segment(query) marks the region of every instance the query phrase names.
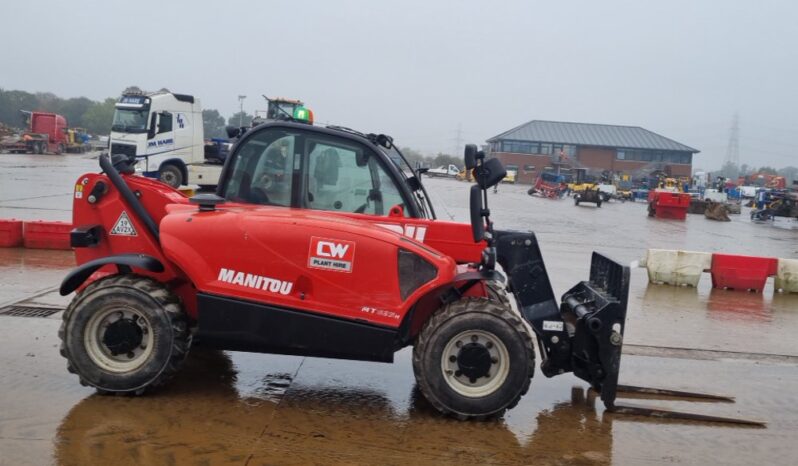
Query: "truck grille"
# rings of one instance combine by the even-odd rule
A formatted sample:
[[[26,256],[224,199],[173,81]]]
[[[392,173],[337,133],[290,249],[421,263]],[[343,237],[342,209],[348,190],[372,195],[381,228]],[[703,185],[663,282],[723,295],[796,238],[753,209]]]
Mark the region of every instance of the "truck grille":
[[[111,144],[111,155],[117,154],[121,154],[126,155],[130,157],[135,157],[136,153],[136,146],[127,144],[119,144],[113,143],[115,144]]]

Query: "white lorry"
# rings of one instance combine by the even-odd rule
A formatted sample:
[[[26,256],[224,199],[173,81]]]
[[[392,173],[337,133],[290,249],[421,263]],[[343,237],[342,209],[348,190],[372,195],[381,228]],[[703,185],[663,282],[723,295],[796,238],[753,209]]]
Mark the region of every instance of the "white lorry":
[[[223,166],[223,162],[232,145],[229,141],[218,140],[213,144],[205,144],[202,111],[199,100],[190,95],[173,93],[165,89],[157,92],[146,93],[137,88],[128,88],[116,104],[109,146],[111,154],[121,153],[140,159],[135,169],[142,175],[158,179],[176,188],[182,185],[196,185],[203,189],[214,188],[218,183]],[[273,99],[263,96],[268,102],[267,116],[258,120],[275,119],[312,118],[312,112],[306,109],[301,101],[281,98]]]
[[[156,178],[174,187],[186,184],[213,186],[217,184],[222,167],[220,163],[207,163],[205,158],[202,111],[199,100],[189,95],[173,93],[167,90],[148,93],[132,88],[126,90],[116,104],[109,145],[111,154],[124,154],[138,158],[137,171],[145,176]]]
[[[448,177],[453,178],[457,176],[460,172],[459,168],[451,163],[450,165],[446,166],[441,166],[437,168],[433,168],[429,169],[426,173],[428,177]]]

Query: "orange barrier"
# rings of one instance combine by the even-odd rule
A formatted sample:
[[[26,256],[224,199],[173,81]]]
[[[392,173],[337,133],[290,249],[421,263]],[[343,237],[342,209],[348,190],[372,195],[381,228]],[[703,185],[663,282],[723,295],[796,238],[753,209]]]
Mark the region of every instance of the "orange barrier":
[[[23,240],[25,248],[71,250],[70,239],[70,232],[72,229],[72,224],[68,222],[48,221],[25,221],[23,228]]]
[[[713,288],[725,288],[741,290],[750,290],[761,292],[765,285],[767,278],[776,274],[778,269],[778,259],[772,258],[723,254],[713,254],[711,271]]]
[[[21,247],[23,244],[23,223],[21,220],[11,219],[9,220],[0,220],[0,247],[10,248],[17,247]]]

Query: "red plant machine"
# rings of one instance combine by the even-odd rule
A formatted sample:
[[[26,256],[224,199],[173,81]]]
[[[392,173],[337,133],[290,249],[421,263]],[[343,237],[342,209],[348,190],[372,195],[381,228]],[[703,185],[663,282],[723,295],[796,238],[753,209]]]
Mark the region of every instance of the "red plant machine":
[[[477,184],[470,188],[471,225],[437,220],[422,183],[388,136],[362,133],[339,127],[320,127],[294,121],[274,121],[259,126],[243,134],[227,159],[216,194],[200,194],[190,199],[163,183],[134,175],[135,159],[118,153],[99,157],[104,174],[82,175],[75,184],[72,241],[79,266],[62,281],[61,294],[79,290],[65,312],[60,335],[69,370],[102,393],[140,394],[167,381],[180,367],[196,335],[204,346],[233,350],[390,362],[398,349],[413,345],[413,369],[421,392],[439,411],[461,419],[494,417],[514,406],[528,390],[536,362],[532,334],[536,333],[542,372],[547,376],[570,372],[589,382],[609,408],[615,405],[629,283],[629,269],[594,252],[589,280],[577,284],[556,301],[534,233],[495,230],[489,218],[487,190],[504,179],[505,171],[498,159],[488,159],[471,144],[466,150],[466,168],[474,171]]]

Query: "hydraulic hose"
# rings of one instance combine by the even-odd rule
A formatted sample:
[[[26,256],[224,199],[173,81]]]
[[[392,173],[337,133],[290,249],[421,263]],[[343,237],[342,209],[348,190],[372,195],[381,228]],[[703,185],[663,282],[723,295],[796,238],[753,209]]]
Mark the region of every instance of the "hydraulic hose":
[[[110,154],[104,154],[99,157],[100,166],[121,195],[125,202],[139,220],[144,224],[147,229],[153,236],[156,242],[160,243],[159,229],[153,219],[110,161]]]

